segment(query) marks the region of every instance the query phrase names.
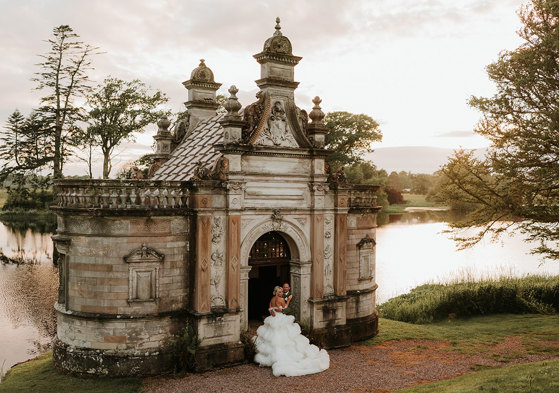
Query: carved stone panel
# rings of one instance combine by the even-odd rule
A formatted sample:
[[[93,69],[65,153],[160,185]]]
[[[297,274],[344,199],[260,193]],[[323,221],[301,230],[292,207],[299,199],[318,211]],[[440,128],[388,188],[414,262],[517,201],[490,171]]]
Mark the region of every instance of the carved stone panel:
[[[159,289],[159,273],[160,265],[164,259],[164,255],[153,249],[146,246],[146,244],[142,244],[140,248],[133,250],[123,258],[125,262],[129,264],[129,285],[128,302],[152,302],[157,301]]]
[[[210,292],[210,308],[222,308],[226,307],[225,292],[226,281],[225,274],[225,230],[226,221],[225,217],[213,217],[211,231],[212,241],[211,250],[212,248],[211,259]]]
[[[334,280],[333,259],[334,239],[333,235],[334,231],[334,216],[331,214],[326,214],[324,222],[324,242],[325,246],[324,251],[324,295],[334,295]]]

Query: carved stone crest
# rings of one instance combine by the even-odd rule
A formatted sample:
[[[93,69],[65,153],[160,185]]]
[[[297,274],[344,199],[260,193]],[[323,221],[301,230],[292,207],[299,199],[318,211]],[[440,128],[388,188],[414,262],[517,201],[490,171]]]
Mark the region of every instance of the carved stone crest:
[[[367,234],[364,238],[361,239],[357,245],[358,248],[363,248],[364,246],[370,248],[374,247],[376,245],[376,241]]]
[[[283,217],[280,212],[279,209],[274,209],[272,215],[271,214],[272,224],[272,230],[280,230],[282,226]]]
[[[151,248],[147,247],[145,243],[142,243],[141,247],[137,249],[133,250],[125,256],[123,258],[125,262],[130,263],[155,262],[162,262],[164,259],[164,255]]]
[[[271,108],[271,112],[266,125],[255,143],[260,145],[275,146],[298,147],[297,143],[289,128],[285,110],[281,101],[275,101]]]

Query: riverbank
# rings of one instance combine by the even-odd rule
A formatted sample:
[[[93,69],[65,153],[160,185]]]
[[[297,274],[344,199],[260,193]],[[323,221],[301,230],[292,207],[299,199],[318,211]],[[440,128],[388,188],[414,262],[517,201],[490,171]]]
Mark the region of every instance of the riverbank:
[[[459,380],[461,385],[492,386],[498,382],[501,391],[519,391],[518,386],[527,381],[532,381],[532,391],[551,391],[552,376],[558,374],[559,364],[559,315],[510,315],[506,314],[471,318],[463,320],[455,319],[420,325],[380,319],[380,332],[377,337],[346,349],[329,351],[331,358],[331,368],[323,373],[294,378],[274,378],[270,369],[250,364],[199,374],[189,374],[180,378],[169,376],[145,379],[80,379],[60,374],[52,366],[50,353],[30,361],[17,365],[8,372],[4,382],[0,384],[0,393],[37,391],[46,392],[103,392],[108,391],[131,392],[183,392],[204,391],[247,392],[281,390],[319,392],[369,391],[376,390],[385,392],[412,387],[420,390],[408,390],[404,392],[457,392],[456,376],[463,375]],[[547,370],[549,379],[541,378],[540,370]],[[424,384],[444,380],[434,387]]]
[[[28,210],[18,209],[4,211],[0,210],[0,222],[13,229],[24,230],[31,229],[43,233],[52,233],[56,231],[57,219],[55,213],[49,210],[38,210],[32,209]]]
[[[426,200],[426,195],[414,194],[402,194],[405,203],[401,204],[397,204],[386,206],[388,207],[383,208],[382,212],[388,214],[400,214],[412,211],[422,211],[426,210],[441,211],[446,211],[450,208],[437,202],[430,201]]]

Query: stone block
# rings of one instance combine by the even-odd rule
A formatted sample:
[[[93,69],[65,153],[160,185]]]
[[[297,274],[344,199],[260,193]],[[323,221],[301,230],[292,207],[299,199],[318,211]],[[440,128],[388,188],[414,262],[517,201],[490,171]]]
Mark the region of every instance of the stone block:
[[[126,343],[126,336],[104,336],[104,342],[107,343]]]

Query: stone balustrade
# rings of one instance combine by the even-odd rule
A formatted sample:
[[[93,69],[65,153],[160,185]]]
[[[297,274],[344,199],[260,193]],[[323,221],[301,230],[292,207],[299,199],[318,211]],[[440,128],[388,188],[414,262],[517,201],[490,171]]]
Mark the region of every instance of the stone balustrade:
[[[377,199],[376,192],[379,190],[380,186],[374,185],[353,185],[349,193],[349,208],[377,208]]]
[[[188,207],[188,182],[178,182],[143,180],[130,180],[60,180],[55,183],[57,190],[58,208],[81,208],[90,209],[94,208],[107,209],[179,209]]]

